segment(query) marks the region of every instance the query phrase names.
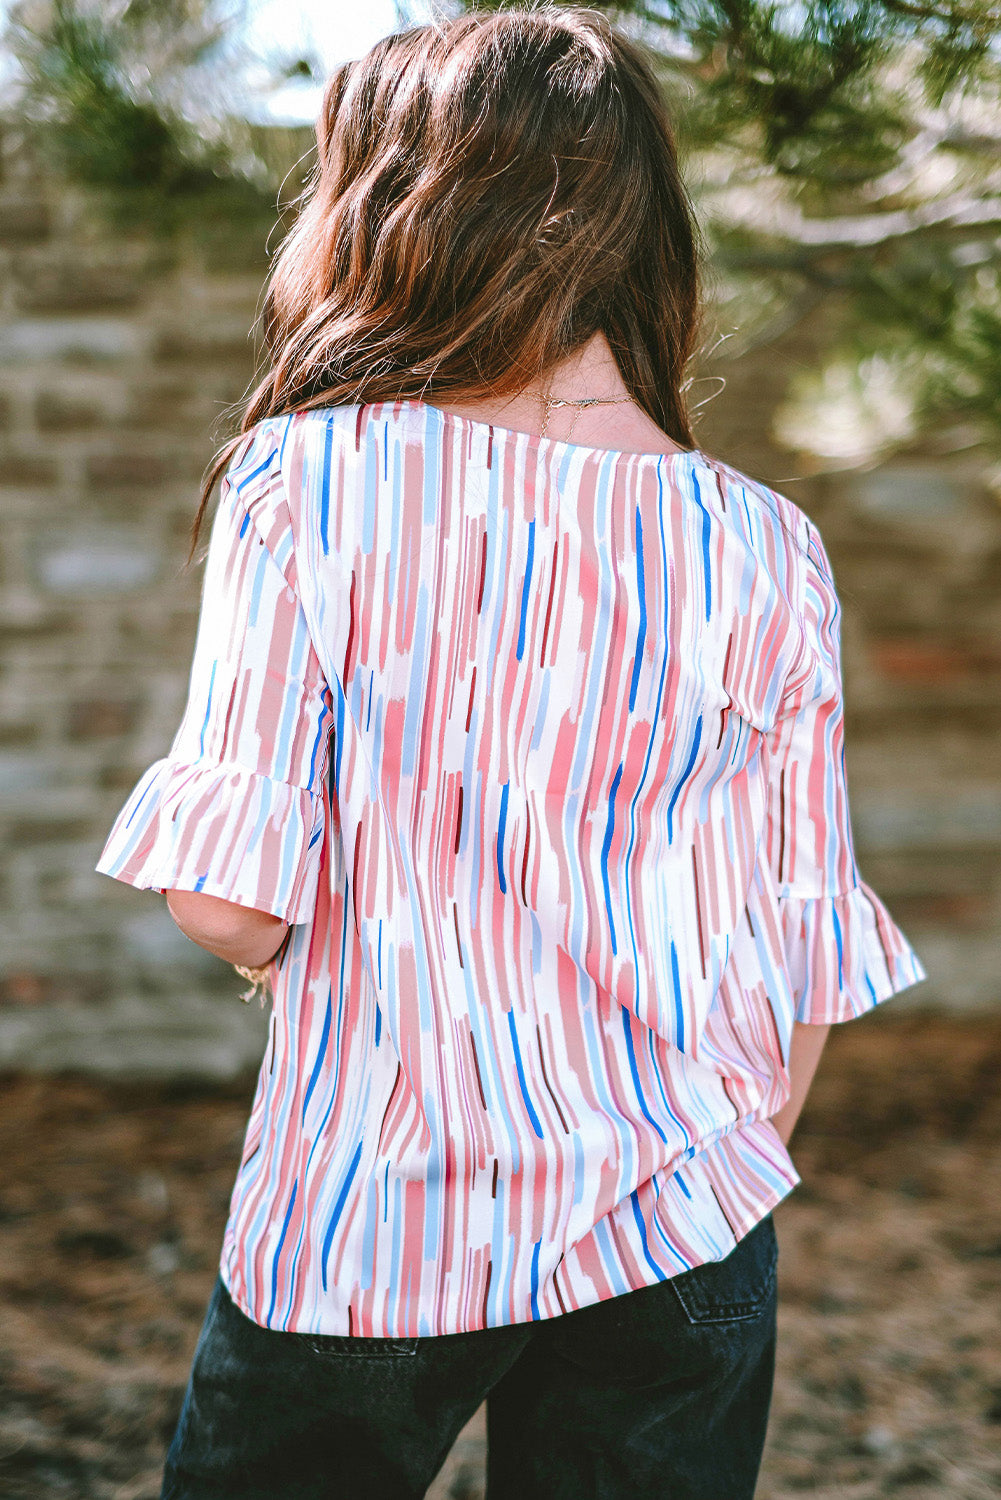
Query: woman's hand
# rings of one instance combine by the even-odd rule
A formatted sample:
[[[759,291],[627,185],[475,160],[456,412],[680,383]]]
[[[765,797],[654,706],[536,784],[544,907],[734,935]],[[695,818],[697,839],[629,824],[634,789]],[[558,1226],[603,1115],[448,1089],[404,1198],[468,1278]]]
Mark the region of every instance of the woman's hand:
[[[249,968],[262,968],[273,958],[288,932],[288,924],[284,920],[269,913],[246,907],[200,892],[169,890],[166,894],[168,908],[177,926],[190,940],[229,963]]]

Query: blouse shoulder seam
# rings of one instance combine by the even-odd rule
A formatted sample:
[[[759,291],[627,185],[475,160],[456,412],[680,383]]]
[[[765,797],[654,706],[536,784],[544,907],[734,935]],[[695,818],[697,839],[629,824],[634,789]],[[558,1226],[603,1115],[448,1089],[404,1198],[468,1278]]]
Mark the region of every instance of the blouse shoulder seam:
[[[265,492],[263,485],[250,487],[247,493],[236,481],[230,485],[239,505],[296,597],[300,598],[296,560],[296,542],[292,515],[281,460],[282,443],[278,441],[278,430],[276,425],[268,433],[270,444],[267,456],[259,467],[258,473],[263,478],[263,469],[267,469],[267,480],[275,476],[278,482]],[[258,427],[285,422],[287,427],[290,416],[264,418]],[[278,523],[273,532],[268,529],[261,514],[262,509]],[[282,561],[276,544],[288,539],[287,557]]]
[[[748,490],[761,502],[793,545],[788,550],[792,575],[793,608],[798,640],[782,684],[781,700],[785,700],[803,667],[804,661],[814,655],[805,623],[805,612],[808,569],[816,564],[811,555],[814,524],[800,506],[786,496],[719,459],[702,454],[708,465]],[[787,509],[797,526],[794,531],[781,513]]]
[[[750,491],[779,525],[784,534],[792,541],[796,550],[805,558],[809,557],[811,521],[798,504],[787,496],[720,459],[700,451],[700,456],[708,467],[719,471],[729,479]],[[791,517],[795,522],[795,530],[788,524]],[[790,519],[783,515],[783,510],[791,513]]]

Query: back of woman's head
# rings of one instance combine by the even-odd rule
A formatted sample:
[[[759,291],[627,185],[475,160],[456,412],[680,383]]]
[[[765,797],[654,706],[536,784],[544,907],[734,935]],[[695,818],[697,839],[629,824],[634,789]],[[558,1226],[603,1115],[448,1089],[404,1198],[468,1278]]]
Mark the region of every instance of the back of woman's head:
[[[317,125],[318,159],[298,218],[276,256],[262,317],[272,366],[249,400],[240,433],[268,416],[311,407],[407,398],[513,394],[603,331],[633,396],[665,432],[685,447],[694,443],[682,393],[684,370],[693,345],[697,306],[696,233],[656,78],[642,53],[594,11],[548,8],[467,16],[390,36],[329,79]],[[207,479],[202,507],[235,447],[239,437],[222,449]]]

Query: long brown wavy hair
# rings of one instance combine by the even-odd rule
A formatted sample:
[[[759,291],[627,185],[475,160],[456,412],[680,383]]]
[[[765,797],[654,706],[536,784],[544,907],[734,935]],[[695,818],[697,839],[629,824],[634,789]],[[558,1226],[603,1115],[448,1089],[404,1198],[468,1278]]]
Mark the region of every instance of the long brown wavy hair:
[[[550,7],[468,15],[391,35],[329,78],[317,124],[317,158],[292,225],[275,256],[261,316],[270,367],[248,400],[237,435],[225,443],[207,469],[192,532],[192,554],[213,488],[248,429],[266,417],[319,407],[454,395],[512,395],[603,331],[630,393],[663,431],[684,448],[695,446],[681,384],[695,338],[698,303],[698,237],[659,84],[643,52],[596,11]]]

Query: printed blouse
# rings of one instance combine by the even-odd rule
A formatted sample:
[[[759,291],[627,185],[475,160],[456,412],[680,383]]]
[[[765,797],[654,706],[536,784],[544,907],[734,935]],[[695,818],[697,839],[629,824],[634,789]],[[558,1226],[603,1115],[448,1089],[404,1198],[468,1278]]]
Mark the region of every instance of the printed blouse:
[[[114,824],[97,869],[140,888],[200,890],[294,924],[271,973],[271,1022],[222,1247],[221,1274],[238,1307],[264,1327],[325,1334],[400,1337],[453,1333],[559,1315],[723,1257],[800,1179],[770,1119],[788,1098],[792,1022],[844,1022],[925,976],[917,956],[856,867],[845,789],[838,600],[818,530],[791,501],[698,451],[659,455],[597,449],[500,428],[408,400],[269,417],[247,432],[225,475],[211,533],[187,707],[168,754],[145,772]]]

